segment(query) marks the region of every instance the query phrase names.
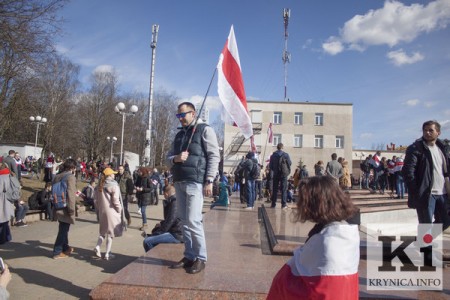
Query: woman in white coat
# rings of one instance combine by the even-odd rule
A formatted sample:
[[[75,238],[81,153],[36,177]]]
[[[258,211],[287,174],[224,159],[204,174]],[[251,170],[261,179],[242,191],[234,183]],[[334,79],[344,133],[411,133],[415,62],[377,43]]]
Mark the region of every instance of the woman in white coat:
[[[109,260],[114,257],[110,253],[111,251],[112,241],[114,237],[118,237],[122,235],[123,228],[122,215],[123,207],[122,205],[120,188],[118,184],[114,179],[114,175],[117,173],[110,168],[106,168],[94,193],[94,202],[99,218],[99,235],[97,245],[94,250],[96,258],[102,258],[100,249],[103,242],[106,238],[106,251],[103,259]]]

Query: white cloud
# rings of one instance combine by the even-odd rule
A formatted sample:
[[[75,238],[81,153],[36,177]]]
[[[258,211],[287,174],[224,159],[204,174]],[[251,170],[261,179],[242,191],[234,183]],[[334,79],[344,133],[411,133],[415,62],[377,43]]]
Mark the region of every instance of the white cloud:
[[[450,22],[450,1],[446,0],[436,0],[425,6],[420,4],[412,4],[409,6],[397,1],[386,1],[381,9],[367,11],[366,15],[356,15],[352,19],[348,20],[340,30],[340,35],[338,39],[344,48],[362,51],[369,46],[378,45],[387,45],[390,47],[396,46],[400,43],[407,43],[412,41],[421,34],[446,27]],[[324,51],[334,56],[336,53],[327,51],[325,47],[329,42],[323,44]],[[335,50],[332,46],[330,50]]]
[[[408,106],[417,106],[420,102],[420,100],[418,99],[410,99],[408,100],[404,103]]]
[[[98,73],[96,72],[103,73],[115,73],[115,68],[113,66],[109,65],[98,65],[93,71],[93,73]]]
[[[439,122],[441,126],[441,133],[442,131],[446,131],[450,130],[450,120],[443,120],[445,121],[441,121]]]
[[[323,44],[322,45],[323,50],[327,53],[331,55],[335,55],[340,53],[345,50],[341,42],[331,39],[329,39],[329,41]]]
[[[208,96],[206,100],[205,105],[210,111],[218,111],[222,110],[222,104],[218,96]],[[194,95],[189,97],[180,99],[179,103],[186,102],[190,102],[199,107],[199,109],[204,99],[204,96],[198,95]]]
[[[450,110],[445,110],[444,113],[444,115],[449,116],[450,116]]]
[[[415,51],[412,55],[408,56],[402,49],[394,51],[392,51],[388,52],[387,56],[395,66],[401,66],[405,64],[411,64],[415,63],[424,59],[423,55]]]

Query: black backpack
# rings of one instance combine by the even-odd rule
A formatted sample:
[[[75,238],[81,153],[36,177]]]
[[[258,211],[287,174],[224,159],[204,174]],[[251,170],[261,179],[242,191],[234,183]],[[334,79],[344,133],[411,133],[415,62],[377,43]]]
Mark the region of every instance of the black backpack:
[[[30,210],[39,210],[40,208],[39,202],[38,200],[38,196],[40,196],[40,192],[34,192],[28,199],[28,205]]]

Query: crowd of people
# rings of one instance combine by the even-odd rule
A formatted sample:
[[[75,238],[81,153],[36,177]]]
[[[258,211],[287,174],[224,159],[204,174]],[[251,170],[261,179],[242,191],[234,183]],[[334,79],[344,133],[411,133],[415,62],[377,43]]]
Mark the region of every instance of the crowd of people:
[[[259,164],[253,152],[248,152],[233,174],[219,173],[218,167],[220,158],[216,134],[212,128],[196,118],[195,105],[186,101],[178,106],[177,117],[182,127],[176,135],[166,159],[168,169],[160,174],[156,168],[138,167],[132,175],[127,164],[115,166],[104,162],[96,165],[94,173],[86,172],[94,169],[93,164],[84,166],[82,160],[69,158],[63,161],[54,158],[52,153],[43,164],[45,186],[36,201],[45,206],[46,216],[51,220],[58,221],[58,231],[51,256],[56,259],[68,258],[75,249],[69,244],[69,228],[75,222],[76,209],[81,197],[83,203],[96,212],[99,225],[99,232],[93,252],[93,258],[113,259],[112,249],[113,239],[121,236],[131,222],[128,204],[136,196],[142,220],[143,247],[147,252],[160,243],[184,243],[183,258],[169,267],[173,269],[185,269],[187,273],[196,274],[206,268],[207,252],[202,213],[204,198],[217,195],[215,205],[228,205],[231,190],[240,192],[240,198],[245,210],[252,210],[257,199],[262,200],[265,195],[271,208],[275,208],[281,194],[281,209],[286,209],[289,201],[296,202],[296,220],[301,222],[310,221],[316,224],[310,232],[304,245],[296,250],[293,256],[274,278],[268,299],[307,297],[322,293],[324,288],[333,291],[336,299],[358,299],[359,234],[357,225],[352,221],[357,210],[350,200],[348,190],[352,185],[348,162],[334,153],[326,166],[319,160],[314,167],[314,176],[310,176],[306,165],[301,165],[296,168],[294,175],[290,176],[292,162],[282,143],[278,144],[266,167]],[[400,199],[408,188],[408,206],[416,209],[419,223],[442,223],[444,231],[450,224],[447,205],[449,189],[449,148],[439,140],[440,124],[435,121],[427,121],[422,126],[423,136],[407,148],[405,158],[397,157],[386,159],[379,151],[367,158],[360,166],[364,174],[362,184],[363,188],[382,193],[387,189],[395,190]],[[0,164],[0,185],[3,189],[0,204],[0,245],[12,239],[9,224],[11,216],[15,216],[17,226],[24,226],[27,205],[20,197],[21,184],[15,150],[11,150]],[[147,234],[148,227],[146,209],[148,205],[158,205],[159,194],[163,194],[164,219]],[[55,195],[52,191],[55,185],[63,182],[66,186],[67,192],[63,209],[56,209]],[[77,191],[77,180],[84,180],[89,183],[82,192]],[[317,275],[326,277],[326,281],[316,282]],[[338,252],[331,250],[336,247],[347,250]],[[346,256],[346,260],[338,259],[343,252]],[[105,241],[106,249],[102,255],[102,246]],[[7,267],[2,276],[8,273]],[[305,278],[309,283],[306,287]]]
[[[391,159],[387,159],[381,156],[381,151],[377,151],[374,155],[370,155],[360,164],[360,168],[363,174],[361,184],[362,188],[370,191],[370,193],[378,193],[383,194],[388,190],[393,198],[396,193],[396,198],[403,199],[407,190],[402,172],[404,161],[404,157],[398,157],[394,155]]]

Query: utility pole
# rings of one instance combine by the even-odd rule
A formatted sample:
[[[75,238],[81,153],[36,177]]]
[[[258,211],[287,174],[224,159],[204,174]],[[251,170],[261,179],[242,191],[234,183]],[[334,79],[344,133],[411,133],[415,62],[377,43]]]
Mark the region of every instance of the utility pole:
[[[153,95],[154,73],[155,60],[157,40],[159,25],[155,24],[152,27],[152,41],[150,45],[152,51],[152,55],[150,75],[149,101],[148,118],[148,128],[146,132],[146,144],[144,156],[144,163],[151,166],[151,150],[152,142],[151,144],[152,132],[152,120],[153,108],[152,110],[153,104]]]
[[[291,58],[291,54],[287,51],[288,41],[288,27],[290,15],[290,9],[286,7],[283,11],[284,27],[284,31],[285,43],[282,58],[284,65],[284,100],[286,101],[290,101],[287,97],[287,64],[290,63]]]

